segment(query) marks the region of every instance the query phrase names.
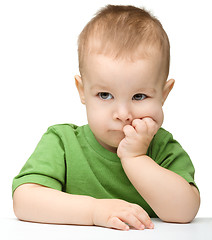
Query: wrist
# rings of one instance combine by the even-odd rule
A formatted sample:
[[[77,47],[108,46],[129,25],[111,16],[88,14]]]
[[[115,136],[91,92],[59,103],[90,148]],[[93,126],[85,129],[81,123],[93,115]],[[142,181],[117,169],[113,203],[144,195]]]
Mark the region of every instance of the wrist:
[[[98,204],[98,200],[100,199],[93,198],[92,201],[91,214],[90,212],[92,225],[97,225],[95,224],[96,220],[96,209]]]
[[[140,151],[140,148],[139,151],[135,152],[137,151],[132,152],[126,151],[125,150],[119,151],[122,149],[118,148],[117,153],[117,154],[121,160],[124,159],[135,159],[139,157],[146,156],[147,150],[145,151]]]
[[[146,158],[149,157],[145,154],[141,154],[143,155],[139,155],[135,156],[137,155],[133,156],[124,156],[120,158],[121,162],[124,162],[122,163],[127,162],[137,161],[137,160],[141,161]]]

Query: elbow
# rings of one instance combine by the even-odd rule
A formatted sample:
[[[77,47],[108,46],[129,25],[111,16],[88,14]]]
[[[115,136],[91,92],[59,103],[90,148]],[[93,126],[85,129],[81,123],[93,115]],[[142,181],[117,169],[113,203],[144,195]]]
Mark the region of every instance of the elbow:
[[[18,187],[15,191],[13,195],[13,210],[16,217],[20,220],[24,220],[23,214],[24,210],[23,208],[22,193],[20,189],[20,187]]]
[[[167,211],[168,209],[159,216],[160,219],[165,222],[180,223],[184,224],[192,222],[196,215],[197,215],[200,205],[200,200],[201,202],[199,191],[195,188],[197,187],[192,187],[192,189],[193,193],[191,198],[188,199],[190,200],[183,202],[177,202],[179,203]]]
[[[186,224],[192,222],[195,217],[195,215],[193,216],[180,216],[164,217],[160,217],[161,220],[168,223],[173,223]]]
[[[186,224],[192,222],[196,215],[197,215],[199,208],[200,204],[201,203],[197,201],[195,205],[194,203],[192,207],[191,205],[181,209],[176,212],[176,211],[173,212],[169,211],[169,214],[165,214],[164,216],[159,217],[161,220],[165,222],[176,223]]]
[[[20,220],[22,220],[21,215],[21,213],[19,205],[20,205],[19,202],[19,197],[16,195],[18,195],[15,190],[13,197],[13,210],[16,217]]]
[[[196,215],[199,209],[199,204],[195,205],[197,206],[190,207],[192,206],[176,211],[178,212],[174,211],[175,212],[168,211],[170,212],[162,216],[159,216],[160,219],[165,222],[176,223],[186,224],[192,222]]]
[[[28,203],[30,202],[28,196],[29,198],[30,193],[30,189],[31,189],[33,185],[31,184],[22,184],[24,185],[20,185],[14,192],[13,197],[13,210],[16,217],[20,220],[27,220],[28,218],[29,209],[31,208],[30,204]]]

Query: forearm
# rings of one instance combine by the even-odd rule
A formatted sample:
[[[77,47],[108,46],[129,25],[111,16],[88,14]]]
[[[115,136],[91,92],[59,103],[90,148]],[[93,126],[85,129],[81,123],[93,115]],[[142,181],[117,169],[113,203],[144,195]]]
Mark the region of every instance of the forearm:
[[[92,218],[92,213],[94,202],[94,198],[87,196],[73,195],[49,188],[34,184],[24,184],[17,188],[14,194],[13,199],[14,211],[17,217],[21,220],[29,221],[46,223],[69,224],[93,225]]]
[[[160,218],[165,221],[174,222],[188,222],[192,220],[195,216],[199,208],[199,194],[195,188],[196,187],[191,186],[187,181],[177,174],[160,166],[152,160],[152,159],[145,155],[140,157],[129,159],[122,160],[122,164],[126,174],[134,186],[140,194],[148,203]]]

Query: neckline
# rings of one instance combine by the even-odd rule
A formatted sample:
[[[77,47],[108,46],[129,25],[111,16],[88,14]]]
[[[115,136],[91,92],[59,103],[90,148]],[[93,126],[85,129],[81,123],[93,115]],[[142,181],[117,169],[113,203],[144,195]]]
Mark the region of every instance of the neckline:
[[[85,137],[88,143],[96,153],[97,153],[102,157],[107,160],[114,161],[120,161],[120,159],[117,155],[116,153],[111,152],[103,147],[96,139],[88,124],[83,126],[84,134]]]

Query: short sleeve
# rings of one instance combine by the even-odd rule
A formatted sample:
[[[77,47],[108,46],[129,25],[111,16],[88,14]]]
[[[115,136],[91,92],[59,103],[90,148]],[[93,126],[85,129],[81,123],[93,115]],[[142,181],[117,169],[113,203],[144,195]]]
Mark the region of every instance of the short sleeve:
[[[149,152],[151,156],[155,161],[157,163],[162,167],[174,172],[184,178],[187,182],[192,184],[196,186],[198,190],[198,188],[194,180],[194,178],[195,170],[192,162],[189,156],[179,143],[174,139],[173,138],[172,134],[162,128],[160,128],[158,132],[154,137],[149,148]]]
[[[34,183],[38,184],[58,190],[62,190],[65,183],[65,156],[63,143],[61,138],[54,128],[50,127],[47,131],[42,137],[35,150],[23,167],[20,172],[13,180],[12,189],[13,194],[15,190],[18,186],[27,183]]]

